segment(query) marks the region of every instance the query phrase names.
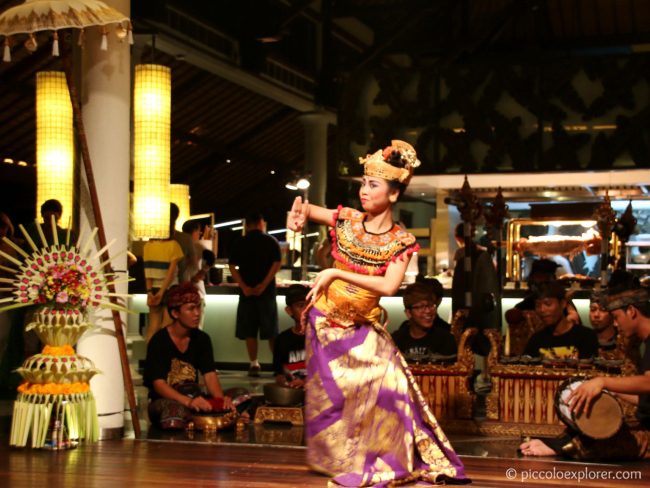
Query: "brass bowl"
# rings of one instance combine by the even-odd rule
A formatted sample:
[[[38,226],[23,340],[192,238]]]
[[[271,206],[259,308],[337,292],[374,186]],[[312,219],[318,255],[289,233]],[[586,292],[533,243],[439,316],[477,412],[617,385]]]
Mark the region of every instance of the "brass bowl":
[[[236,423],[238,415],[236,411],[228,410],[216,412],[206,412],[194,414],[191,420],[192,426],[187,428],[192,428],[196,430],[207,431],[213,431],[222,430],[231,427]]]
[[[265,400],[272,405],[283,407],[292,407],[301,405],[304,401],[304,389],[300,388],[292,388],[287,386],[283,386],[275,383],[268,383],[263,386]]]

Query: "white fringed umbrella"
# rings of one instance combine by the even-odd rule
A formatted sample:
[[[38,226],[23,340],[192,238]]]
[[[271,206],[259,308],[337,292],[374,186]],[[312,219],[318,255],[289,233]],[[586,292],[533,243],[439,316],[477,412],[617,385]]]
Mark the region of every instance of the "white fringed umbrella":
[[[58,56],[58,31],[64,29],[80,29],[83,35],[83,30],[90,27],[100,27],[102,31],[101,49],[106,50],[108,46],[108,27],[114,25],[116,29],[116,36],[121,40],[128,39],[129,43],[133,43],[130,19],[115,9],[98,0],[27,0],[22,4],[11,8],[0,14],[0,36],[5,36],[3,61],[7,62],[11,61],[10,48],[10,39],[22,34],[29,36],[24,47],[33,52],[37,47],[34,33],[52,30],[53,38],[53,55]]]
[[[28,35],[25,48],[30,51],[35,51],[37,47],[35,33],[51,31],[53,36],[52,55],[59,56],[58,36],[57,31],[65,29],[77,29],[81,31],[79,39],[82,43],[84,28],[102,28],[101,49],[105,50],[109,47],[107,37],[109,26],[115,26],[118,39],[122,41],[127,39],[129,43],[133,43],[131,22],[129,18],[115,9],[98,0],[26,0],[23,4],[10,8],[0,14],[0,36],[5,36],[3,61],[7,62],[11,61],[10,52],[10,39],[23,35]],[[71,72],[70,57],[64,49],[63,62],[73,110],[73,114],[96,224],[98,228],[99,246],[104,250],[103,261],[110,262],[104,229],[80,106]],[[140,436],[140,428],[121,319],[119,313],[113,310],[113,319],[121,362],[124,381],[130,408],[133,426],[136,436]],[[115,293],[114,285],[108,291]]]

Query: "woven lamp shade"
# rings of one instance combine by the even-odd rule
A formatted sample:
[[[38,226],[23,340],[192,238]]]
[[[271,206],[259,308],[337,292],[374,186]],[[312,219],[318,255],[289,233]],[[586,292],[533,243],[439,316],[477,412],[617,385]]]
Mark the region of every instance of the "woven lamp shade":
[[[170,167],[171,81],[171,72],[168,67],[150,64],[135,66],[134,100],[134,190],[133,203],[134,213],[133,232],[136,239],[169,238]]]
[[[179,209],[179,216],[176,222],[176,229],[181,232],[183,223],[189,219],[190,213],[190,202],[189,185],[183,184],[170,184],[170,202],[176,204]]]
[[[36,217],[40,219],[40,207],[42,203],[50,199],[56,199],[63,205],[63,211],[61,221],[64,226],[69,224],[73,206],[74,176],[74,151],[73,110],[64,72],[39,72],[36,76],[36,136],[37,182],[37,196]]]

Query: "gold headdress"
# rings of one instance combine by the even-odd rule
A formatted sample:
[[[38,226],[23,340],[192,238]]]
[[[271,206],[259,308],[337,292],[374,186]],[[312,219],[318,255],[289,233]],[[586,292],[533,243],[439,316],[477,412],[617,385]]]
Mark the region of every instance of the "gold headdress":
[[[364,165],[364,175],[377,177],[392,181],[397,181],[401,183],[407,184],[413,174],[413,170],[421,164],[417,157],[415,149],[409,144],[400,140],[392,140],[391,145],[385,148],[363,158],[359,158],[359,163]],[[387,162],[390,159],[394,152],[398,152],[405,167],[400,168],[392,165]]]

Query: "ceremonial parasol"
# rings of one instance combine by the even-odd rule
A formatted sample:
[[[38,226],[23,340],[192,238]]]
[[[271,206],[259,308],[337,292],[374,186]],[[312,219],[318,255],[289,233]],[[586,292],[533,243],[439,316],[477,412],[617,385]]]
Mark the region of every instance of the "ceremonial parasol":
[[[50,31],[53,38],[52,55],[59,56],[58,31],[66,29],[80,29],[79,43],[83,42],[84,30],[90,28],[100,28],[102,33],[101,49],[107,50],[109,26],[115,28],[115,34],[120,41],[127,39],[129,43],[133,44],[130,19],[119,11],[98,0],[27,0],[23,3],[0,13],[0,36],[4,36],[4,51],[3,60],[8,63],[11,59],[11,43],[21,36],[27,36],[24,48],[33,52],[38,48],[35,34]],[[71,100],[75,125],[92,203],[94,216],[98,231],[99,246],[103,249],[108,248],[100,209],[80,106],[72,75],[70,59],[64,42],[63,63]],[[133,426],[136,436],[140,435],[140,429],[122,324],[119,312],[112,310],[113,319],[122,368],[123,377],[128,398]],[[110,261],[107,249],[103,255],[103,261]],[[115,293],[114,285],[110,285],[109,292]]]
[[[34,51],[37,45],[34,33],[52,30],[53,38],[53,55],[57,56],[59,52],[58,41],[58,31],[64,29],[80,29],[83,34],[83,29],[91,27],[102,27],[102,38],[101,49],[106,50],[108,46],[108,26],[115,25],[117,38],[121,40],[128,38],[129,43],[133,43],[131,26],[129,18],[113,8],[98,0],[27,0],[22,4],[11,8],[0,14],[0,35],[5,36],[3,60],[7,62],[11,60],[10,49],[12,39],[21,34],[28,35],[25,45],[26,49]]]

